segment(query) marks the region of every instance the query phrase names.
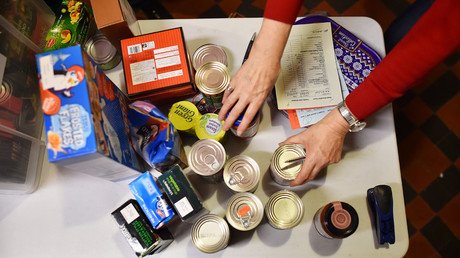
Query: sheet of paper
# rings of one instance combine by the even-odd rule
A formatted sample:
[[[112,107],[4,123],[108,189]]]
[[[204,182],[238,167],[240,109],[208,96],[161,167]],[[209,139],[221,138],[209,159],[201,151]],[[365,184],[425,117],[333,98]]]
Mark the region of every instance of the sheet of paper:
[[[297,109],[314,108],[335,106],[343,99],[339,79],[336,68],[336,64],[332,36],[332,32],[330,23],[313,23],[293,26],[281,61],[281,72],[275,86],[278,106],[279,109]]]
[[[287,111],[291,126],[292,129],[295,129],[303,127],[307,127],[312,125],[316,123],[326,116],[331,110],[335,108],[335,106],[331,106],[333,107],[329,107],[310,109],[303,109],[289,110]],[[344,99],[349,93],[348,87],[347,89],[348,84],[340,69],[338,61],[336,59],[336,63],[337,71],[339,76],[342,93]]]

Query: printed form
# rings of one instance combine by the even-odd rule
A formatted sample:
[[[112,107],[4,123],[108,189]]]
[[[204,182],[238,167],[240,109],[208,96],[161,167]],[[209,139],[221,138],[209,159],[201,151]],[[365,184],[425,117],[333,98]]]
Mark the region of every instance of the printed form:
[[[281,72],[275,86],[277,99],[278,108],[282,110],[291,109],[297,109],[314,108],[334,106],[343,100],[339,77],[337,72],[336,61],[332,38],[332,31],[330,23],[313,23],[293,26],[281,60]]]

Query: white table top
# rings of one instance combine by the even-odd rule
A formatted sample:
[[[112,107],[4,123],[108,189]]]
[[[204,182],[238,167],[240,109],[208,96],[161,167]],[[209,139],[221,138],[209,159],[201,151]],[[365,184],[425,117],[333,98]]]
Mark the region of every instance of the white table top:
[[[308,184],[294,188],[286,187],[298,193],[305,205],[305,214],[301,224],[290,230],[278,230],[271,227],[265,220],[252,232],[238,232],[233,229],[230,244],[226,249],[214,254],[203,254],[194,247],[190,238],[190,224],[183,223],[171,228],[176,240],[165,250],[155,257],[256,257],[308,257],[331,256],[375,257],[380,256],[403,257],[409,244],[392,108],[388,106],[370,118],[366,129],[359,133],[346,136],[344,158],[340,163],[329,166],[326,173]],[[0,196],[0,257],[136,257],[109,214],[132,196],[127,186],[128,181],[116,183],[60,168],[45,162],[40,186],[33,194],[22,196]],[[224,47],[228,55],[231,72],[235,73],[240,64],[252,33],[258,31],[262,18],[257,18],[226,19],[164,20],[139,21],[142,33],[146,33],[179,26],[183,26],[188,48],[191,53],[204,43],[214,43]],[[230,157],[241,153],[253,157],[259,164],[262,174],[261,182],[255,193],[265,204],[271,194],[283,188],[272,181],[268,172],[271,155],[281,141],[298,131],[291,130],[287,119],[266,104],[263,108],[263,118],[257,135],[248,144],[231,137],[224,144]],[[393,191],[396,235],[396,243],[387,247],[378,247],[366,203],[366,190],[380,184],[390,185]],[[357,210],[359,217],[359,227],[354,234],[344,240],[328,240],[318,235],[312,223],[313,216],[321,206],[336,200],[347,202]],[[374,20],[363,17],[336,17],[336,21],[361,38],[378,52],[384,56],[383,38],[381,28]],[[186,168],[190,179],[203,198],[205,207],[213,213],[224,216],[226,201],[232,194],[223,183],[215,185],[206,183]],[[120,65],[110,73],[109,77],[123,87],[123,77]]]

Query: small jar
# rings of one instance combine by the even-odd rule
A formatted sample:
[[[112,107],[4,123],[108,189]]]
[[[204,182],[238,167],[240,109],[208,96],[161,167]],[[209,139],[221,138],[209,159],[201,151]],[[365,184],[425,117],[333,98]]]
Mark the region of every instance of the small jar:
[[[356,210],[352,206],[344,202],[336,201],[328,204],[319,209],[316,213],[314,217],[314,224],[317,231],[320,235],[326,238],[333,239],[340,239],[345,238],[349,236],[355,232],[357,228],[359,223],[359,219]]]

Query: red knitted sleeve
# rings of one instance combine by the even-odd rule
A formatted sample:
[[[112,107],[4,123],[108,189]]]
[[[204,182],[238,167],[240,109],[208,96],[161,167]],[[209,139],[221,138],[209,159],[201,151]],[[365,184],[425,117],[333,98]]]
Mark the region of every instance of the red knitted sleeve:
[[[460,1],[456,0],[439,0],[434,2],[430,8],[413,27],[408,33],[382,61],[362,84],[353,91],[346,99],[346,104],[354,115],[359,119],[364,119],[395,99],[401,96],[418,81],[422,79],[430,70],[460,46],[460,23],[458,19],[460,15]]]
[[[278,21],[289,24],[293,24],[296,19],[301,6],[303,2],[302,0],[268,0],[265,7],[264,16],[266,18]]]

